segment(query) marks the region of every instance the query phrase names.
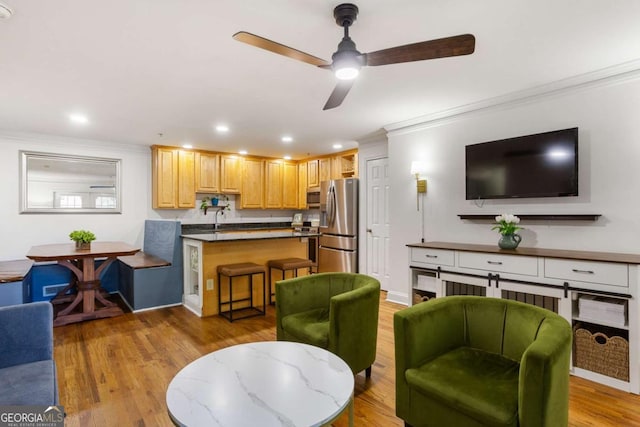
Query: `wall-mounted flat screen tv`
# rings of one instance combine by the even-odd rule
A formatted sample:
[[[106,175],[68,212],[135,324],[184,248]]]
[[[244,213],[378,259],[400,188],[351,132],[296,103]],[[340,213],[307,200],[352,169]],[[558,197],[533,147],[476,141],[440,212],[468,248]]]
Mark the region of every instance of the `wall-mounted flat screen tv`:
[[[578,196],[578,128],[572,128],[470,145],[466,146],[466,200]]]

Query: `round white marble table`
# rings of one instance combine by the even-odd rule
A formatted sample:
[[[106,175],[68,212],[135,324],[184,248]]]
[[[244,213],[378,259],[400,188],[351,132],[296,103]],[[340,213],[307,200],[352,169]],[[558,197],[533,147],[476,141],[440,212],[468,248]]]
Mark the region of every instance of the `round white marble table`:
[[[349,413],[349,425],[353,426],[353,403],[354,377],[348,365],[334,354],[318,347],[293,342],[276,341],[241,344],[215,351],[196,360],[180,370],[168,386],[166,400],[170,416],[176,424],[189,427],[208,426],[286,426],[290,427],[319,426],[329,424],[348,409]]]

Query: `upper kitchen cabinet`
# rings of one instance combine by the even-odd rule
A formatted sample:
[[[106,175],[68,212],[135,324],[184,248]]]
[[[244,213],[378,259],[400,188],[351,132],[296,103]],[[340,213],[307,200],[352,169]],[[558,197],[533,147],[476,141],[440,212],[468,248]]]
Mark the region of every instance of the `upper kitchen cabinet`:
[[[264,208],[271,209],[298,209],[298,165],[294,162],[272,159],[264,161],[265,167],[264,198]]]
[[[319,160],[315,159],[316,160],[311,160],[306,162],[307,174],[307,188],[315,187],[319,187],[320,185],[319,164]]]
[[[299,197],[298,190],[298,168],[296,163],[290,162],[285,162],[281,164],[283,168],[282,193],[282,208],[289,209],[297,209],[299,205],[298,198]]]
[[[220,156],[217,154],[213,154],[197,152],[195,154],[195,168],[196,192],[203,193],[216,193],[220,192],[220,166]]]
[[[331,167],[330,174],[332,179],[352,178],[358,176],[357,167],[357,150],[352,150],[350,151],[342,152],[330,158]]]
[[[308,172],[307,163],[303,162],[298,164],[298,209],[307,209],[307,184]]]
[[[278,208],[282,208],[283,198],[283,162],[280,160],[267,160],[265,163],[265,188],[264,207],[268,209]]]
[[[230,194],[240,194],[242,187],[242,173],[243,158],[233,155],[220,155],[220,192]]]
[[[320,182],[327,181],[331,179],[332,179],[331,170],[331,162],[332,164],[331,158],[322,158],[320,159],[319,160],[319,180]]]
[[[263,199],[264,193],[264,160],[260,159],[244,158],[242,162],[242,183],[240,201],[241,199],[240,208],[255,208],[259,209],[264,207]]]
[[[334,163],[335,167],[339,169],[339,176],[336,178],[350,178],[358,176],[358,156],[357,151],[351,151],[342,153],[335,157],[336,161]]]
[[[194,170],[195,162],[195,153],[170,147],[152,146],[152,207],[155,209],[186,209],[195,207],[195,174]]]

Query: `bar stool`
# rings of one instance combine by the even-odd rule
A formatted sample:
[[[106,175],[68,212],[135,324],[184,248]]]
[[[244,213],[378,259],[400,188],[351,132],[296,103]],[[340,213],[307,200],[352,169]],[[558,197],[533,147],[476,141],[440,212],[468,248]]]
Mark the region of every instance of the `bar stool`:
[[[231,322],[239,319],[263,315],[264,317],[266,310],[266,293],[265,278],[266,270],[265,266],[253,263],[236,263],[232,264],[219,265],[217,268],[218,278],[218,309],[220,316],[227,318]],[[233,278],[238,277],[244,277],[248,277],[249,298],[233,300]],[[262,292],[263,300],[261,310],[253,306],[253,279],[256,274],[262,274]],[[224,302],[221,299],[222,276],[226,276],[228,280],[229,294],[229,300]],[[249,307],[244,307],[233,310],[233,304],[248,301],[249,301]],[[234,312],[244,311],[249,313],[234,319],[233,314]],[[225,304],[229,304],[229,311],[223,312],[221,306]]]
[[[275,295],[275,286],[272,286],[272,269],[278,269],[282,271],[282,280],[285,280],[286,271],[293,270],[294,274],[294,277],[297,277],[298,269],[303,268],[310,268],[313,266],[313,262],[309,259],[295,258],[287,258],[283,259],[268,260],[267,265],[269,268],[269,301],[272,306],[274,303],[273,298]]]

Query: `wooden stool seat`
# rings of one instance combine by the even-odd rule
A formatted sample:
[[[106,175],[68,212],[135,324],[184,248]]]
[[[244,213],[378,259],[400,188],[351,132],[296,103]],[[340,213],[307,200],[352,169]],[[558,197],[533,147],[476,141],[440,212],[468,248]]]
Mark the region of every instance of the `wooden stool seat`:
[[[266,268],[261,265],[253,263],[236,263],[234,264],[230,264],[220,265],[216,268],[218,273],[229,277],[241,276],[266,272]]]
[[[239,263],[219,265],[217,268],[218,278],[218,309],[219,315],[226,318],[231,322],[235,320],[266,314],[266,285],[265,281],[266,267],[258,264],[248,262],[246,263]],[[238,277],[243,277],[248,276],[249,297],[236,300],[233,299],[233,278]],[[262,309],[253,306],[253,277],[257,274],[262,274],[262,296],[263,298]],[[226,276],[228,281],[229,293],[229,297],[228,301],[223,302],[221,298],[222,276]],[[249,301],[249,306],[235,309],[232,304]],[[234,312],[244,311],[246,313],[234,319]],[[222,306],[229,304],[229,311],[222,312]]]
[[[267,265],[271,268],[276,268],[282,270],[289,270],[303,268],[308,268],[313,266],[313,262],[309,259],[295,258],[286,258],[284,259],[270,260]]]
[[[296,258],[284,258],[280,259],[270,260],[266,263],[269,268],[269,300],[270,304],[274,304],[275,288],[272,284],[272,269],[278,269],[282,271],[282,280],[284,280],[286,272],[292,270],[294,273],[294,277],[297,277],[297,271],[301,268],[311,268],[314,263],[310,259]]]

